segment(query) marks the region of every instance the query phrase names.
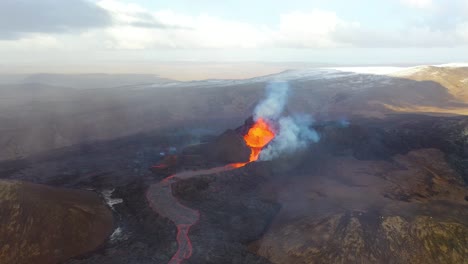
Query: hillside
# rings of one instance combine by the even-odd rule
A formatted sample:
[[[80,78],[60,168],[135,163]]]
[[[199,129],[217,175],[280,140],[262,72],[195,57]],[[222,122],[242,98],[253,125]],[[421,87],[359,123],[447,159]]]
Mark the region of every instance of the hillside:
[[[354,116],[382,118],[389,114],[402,113],[422,113],[430,115],[467,115],[468,68],[446,67],[417,67],[390,74],[380,72],[373,74],[371,69],[360,69],[358,73],[354,68],[331,69],[319,68],[290,70],[277,74],[241,80],[213,80],[185,82],[165,80],[149,83],[151,76],[116,76],[114,81],[110,75],[79,75],[73,76],[37,75],[25,78],[23,83],[0,85],[0,134],[0,159],[13,159],[55,148],[96,140],[104,140],[177,126],[193,129],[201,128],[215,132],[234,126],[248,117],[263,94],[266,84],[273,81],[288,81],[291,93],[288,108],[290,112],[309,113],[317,119],[327,120],[348,119]]]
[[[0,235],[2,242],[0,249],[0,259],[2,263],[26,264],[30,263],[45,264],[58,263],[72,257],[88,253],[103,244],[112,231],[113,224],[112,213],[96,194],[87,191],[58,188],[25,182],[0,180],[0,213],[2,217],[0,221]]]

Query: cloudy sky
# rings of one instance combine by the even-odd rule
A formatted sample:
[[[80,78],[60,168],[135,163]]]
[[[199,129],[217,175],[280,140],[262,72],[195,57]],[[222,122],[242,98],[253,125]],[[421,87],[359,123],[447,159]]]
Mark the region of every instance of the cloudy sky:
[[[51,65],[64,69],[68,67],[82,67],[99,72],[97,65],[112,64],[130,66],[136,64],[166,61],[216,62],[240,62],[245,61],[268,62],[280,62],[301,61],[305,62],[359,65],[370,64],[400,64],[439,63],[468,61],[468,0],[280,0],[158,0],[0,0],[0,72],[22,68],[31,71],[47,71]]]

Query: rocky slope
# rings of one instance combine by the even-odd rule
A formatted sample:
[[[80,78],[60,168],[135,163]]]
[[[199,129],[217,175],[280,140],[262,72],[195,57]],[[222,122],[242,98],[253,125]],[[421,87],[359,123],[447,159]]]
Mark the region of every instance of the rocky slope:
[[[278,186],[266,186],[278,190],[277,196],[282,208],[274,223],[265,236],[251,246],[254,251],[275,263],[448,263],[464,263],[468,254],[468,203],[465,199],[468,194],[468,190],[457,173],[450,168],[441,151],[434,149],[419,149],[404,155],[397,155],[386,161],[361,161],[348,156],[327,158],[313,171],[297,175]]]
[[[192,227],[190,234],[193,247],[193,256],[184,263],[208,263],[265,264],[270,262],[252,253],[247,250],[247,243],[261,237],[279,209],[279,205],[273,201],[269,201],[260,197],[258,192],[259,188],[267,179],[253,172],[259,169],[257,165],[251,166],[226,172],[203,176],[177,182],[173,187],[174,194],[186,206],[199,210],[200,216],[199,222]]]
[[[0,213],[1,217],[0,232],[1,241],[0,254],[0,263],[7,263],[27,264],[31,263],[46,264],[58,263],[73,257],[88,253],[100,246],[106,241],[113,228],[112,213],[95,193],[86,191],[57,188],[24,182],[0,180]]]
[[[388,104],[386,106],[390,109],[399,112],[407,112],[414,113],[421,112],[447,114],[457,114],[468,115],[468,108],[466,104],[468,103],[468,67],[454,67],[448,66],[444,67],[436,66],[421,66],[393,73],[392,76],[409,79],[422,82],[430,81],[441,85],[446,89],[451,98],[449,104],[433,104],[425,102],[421,102],[418,104],[404,104],[406,105],[396,104],[392,105]]]

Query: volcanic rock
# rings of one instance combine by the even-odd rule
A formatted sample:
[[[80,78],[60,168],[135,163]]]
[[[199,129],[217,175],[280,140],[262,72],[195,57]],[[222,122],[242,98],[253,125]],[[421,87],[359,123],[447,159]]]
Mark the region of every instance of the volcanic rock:
[[[184,205],[200,212],[200,220],[190,228],[189,237],[193,246],[193,255],[182,263],[240,263],[245,264],[292,263],[462,263],[466,258],[466,238],[468,163],[468,118],[442,118],[406,115],[390,117],[383,120],[369,119],[352,119],[348,125],[316,122],[314,127],[321,136],[320,140],[303,151],[272,161],[250,163],[243,167],[228,171],[199,174],[201,168],[225,165],[227,153],[220,152],[208,158],[223,140],[192,146],[177,154],[177,163],[167,171],[151,175],[148,169],[162,158],[160,154],[163,147],[169,145],[182,149],[189,141],[175,140],[168,142],[140,136],[105,142],[76,150],[58,150],[47,159],[31,160],[0,165],[0,175],[13,179],[28,179],[53,185],[101,191],[115,189],[110,198],[124,200],[113,206],[115,225],[114,233],[99,250],[63,262],[69,264],[118,264],[135,263],[144,264],[167,263],[177,250],[176,227],[171,221],[150,208],[145,196],[149,185],[157,183],[169,174],[186,170],[197,175],[191,178],[180,178],[172,184],[173,195]],[[242,137],[242,131],[226,132],[227,148],[235,149],[234,141]],[[68,199],[54,199],[51,203],[61,203]],[[168,158],[158,164],[170,163]],[[2,210],[1,215],[12,215]]]
[[[1,180],[0,185],[0,239],[0,263],[31,264],[51,264],[61,262],[71,257],[80,255],[94,250],[104,243],[112,231],[113,221],[111,211],[94,192],[51,187],[42,185],[16,181],[7,181]]]
[[[405,155],[394,155],[390,161],[360,161],[348,156],[325,158],[314,171],[309,171],[288,181],[266,186],[264,192],[275,189],[282,208],[271,227],[263,238],[251,245],[251,249],[274,263],[448,263],[464,263],[468,254],[468,206],[464,198],[468,193],[461,178],[444,159],[443,153],[435,149],[423,149],[412,151]]]
[[[254,124],[255,122],[252,116],[251,116],[245,120],[243,125],[235,129],[235,131],[239,134],[243,136],[247,134],[249,130]]]
[[[132,180],[123,186],[117,187],[113,193],[117,197],[122,198],[123,202],[113,206],[116,217],[116,228],[105,246],[99,251],[81,258],[75,258],[64,263],[68,264],[123,264],[134,263],[143,264],[168,263],[171,257],[177,249],[176,234],[176,228],[169,220],[160,216],[150,208],[145,196],[147,184],[139,178]]]
[[[405,116],[390,118],[384,121],[374,120],[358,120],[349,126],[331,124],[316,124],[323,140],[303,151],[268,162],[255,162],[237,170],[192,178],[176,182],[173,186],[174,193],[186,206],[200,211],[200,221],[192,227],[190,235],[195,251],[187,263],[248,263],[265,260],[245,253],[247,243],[250,251],[276,263],[462,263],[468,253],[466,248],[468,227],[468,210],[465,198],[468,194],[465,184],[464,166],[456,167],[460,162],[467,159],[467,120],[462,118],[444,119]]]
[[[200,211],[200,221],[191,228],[190,236],[194,249],[192,257],[186,263],[213,263],[264,264],[271,262],[263,258],[251,253],[247,249],[247,243],[261,237],[280,208],[277,203],[259,197],[259,186],[267,180],[260,175],[254,175],[254,171],[260,172],[264,170],[262,165],[252,164],[239,169],[215,174],[202,176],[179,181],[173,184],[173,191],[182,203],[189,207]]]
[[[270,233],[261,241],[258,252],[269,259],[274,263],[295,263],[299,264],[322,263],[466,263],[468,230],[465,225],[455,222],[437,221],[431,217],[422,215],[409,219],[398,215],[382,217],[371,212],[357,213],[348,212],[316,218],[302,218],[283,226],[280,230]]]
[[[234,130],[228,128],[224,133],[217,137],[214,141],[203,144],[189,146],[183,150],[182,158],[189,162],[194,160],[197,157],[202,160],[206,160],[207,162],[224,164],[229,163],[248,162],[251,150],[246,144],[241,134]],[[202,163],[199,160],[198,163]]]
[[[226,163],[239,162],[246,162],[249,160],[250,152],[250,148],[246,145],[244,140],[242,136],[234,130],[227,130],[221,135],[217,138],[215,142],[211,143],[207,155],[211,159]]]

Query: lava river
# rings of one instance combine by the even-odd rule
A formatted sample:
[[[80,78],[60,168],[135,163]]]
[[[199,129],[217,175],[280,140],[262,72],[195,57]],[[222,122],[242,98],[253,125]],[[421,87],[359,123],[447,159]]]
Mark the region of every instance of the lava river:
[[[157,183],[151,185],[146,193],[146,197],[152,209],[160,215],[169,219],[177,226],[177,235],[176,239],[178,244],[178,249],[169,262],[169,264],[178,264],[192,255],[192,245],[188,234],[191,227],[199,221],[200,214],[198,210],[192,209],[182,205],[172,193],[172,184],[179,180],[195,177],[201,175],[212,174],[232,170],[241,167],[250,162],[257,161],[262,148],[268,144],[273,139],[275,135],[273,131],[267,123],[262,119],[258,119],[248,132],[244,137],[247,146],[251,147],[251,152],[249,162],[245,163],[236,163],[204,170],[192,171],[187,171],[175,174],[168,177]]]

